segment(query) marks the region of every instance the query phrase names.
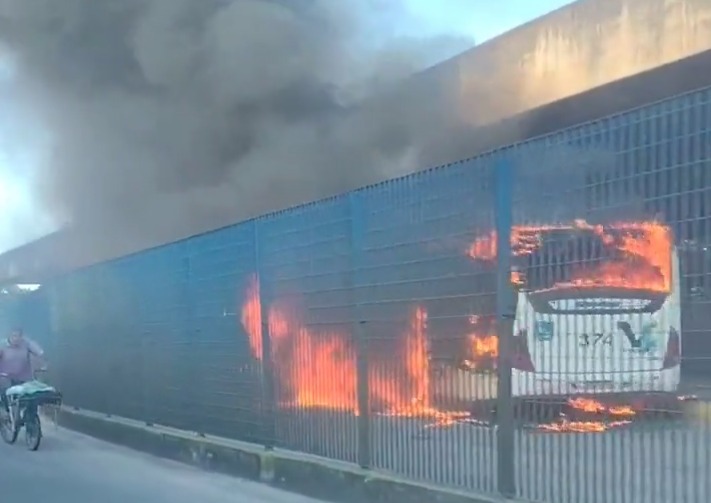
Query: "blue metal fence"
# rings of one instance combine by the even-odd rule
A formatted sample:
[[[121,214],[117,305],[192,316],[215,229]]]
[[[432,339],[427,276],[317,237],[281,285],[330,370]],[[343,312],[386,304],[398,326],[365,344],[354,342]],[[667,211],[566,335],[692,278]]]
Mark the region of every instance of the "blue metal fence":
[[[671,224],[682,257],[683,377],[680,392],[711,377],[711,318],[706,314],[711,263],[707,250],[711,236],[711,90],[703,90],[457,163],[394,180],[76,271],[47,283],[38,293],[23,299],[16,317],[51,344],[55,377],[72,406],[324,456],[445,485],[559,503],[706,501],[711,494],[708,428],[675,416],[653,419],[617,431],[540,433],[524,416],[534,414],[539,422],[555,421],[557,413],[536,404],[525,410],[512,395],[510,371],[516,349],[512,325],[516,302],[511,282],[510,235],[515,226],[548,225],[583,219],[593,223],[653,219]],[[485,261],[473,256],[495,250]],[[567,406],[561,396],[552,410]]]

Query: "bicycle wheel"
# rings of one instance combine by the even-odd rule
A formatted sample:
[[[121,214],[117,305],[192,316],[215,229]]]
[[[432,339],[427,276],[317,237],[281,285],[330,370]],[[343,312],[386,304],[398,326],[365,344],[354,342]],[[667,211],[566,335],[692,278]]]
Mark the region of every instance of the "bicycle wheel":
[[[19,433],[19,429],[13,425],[9,411],[0,409],[0,435],[6,443],[10,444],[14,444],[16,441]]]
[[[25,429],[25,443],[29,451],[37,451],[41,443],[42,435],[41,422],[38,412],[33,412],[26,415],[24,427]]]

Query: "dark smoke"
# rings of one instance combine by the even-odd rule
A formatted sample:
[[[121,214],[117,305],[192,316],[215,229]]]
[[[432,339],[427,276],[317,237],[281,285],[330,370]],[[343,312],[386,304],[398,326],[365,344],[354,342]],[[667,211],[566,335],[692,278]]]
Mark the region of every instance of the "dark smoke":
[[[373,37],[380,10],[387,6],[388,20],[404,16],[406,11],[397,1],[351,0],[0,0],[0,41],[18,58],[18,80],[29,105],[40,115],[53,135],[53,152],[35,187],[40,204],[59,222],[66,222],[95,234],[93,242],[121,241],[129,248],[154,244],[345,190],[419,167],[421,151],[441,128],[426,120],[428,110],[421,104],[393,98],[386,105],[362,111],[358,104],[367,96],[384,91],[400,79],[470,44],[455,38],[418,39]]]

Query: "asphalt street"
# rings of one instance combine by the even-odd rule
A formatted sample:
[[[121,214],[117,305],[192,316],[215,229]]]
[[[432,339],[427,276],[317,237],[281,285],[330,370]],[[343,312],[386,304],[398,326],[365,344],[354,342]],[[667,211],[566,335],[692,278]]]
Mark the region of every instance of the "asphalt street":
[[[22,437],[12,447],[0,442],[0,500],[5,501],[50,501],[54,503],[97,502],[108,503],[223,503],[227,501],[238,503],[317,503],[317,500],[278,490],[262,484],[207,472],[112,445],[72,432],[57,428],[49,424],[39,452],[27,452]]]
[[[600,433],[561,433],[521,427],[516,434],[512,461],[518,496],[525,500],[552,503],[704,503],[711,501],[711,417],[706,411],[703,418],[640,420]],[[497,485],[497,429],[464,423],[438,428],[427,428],[425,423],[414,419],[378,417],[371,424],[373,468],[421,481],[489,494],[495,493]],[[354,459],[357,447],[355,417],[348,421],[333,414],[300,414],[281,418],[278,431],[282,444],[291,449],[308,451],[319,455],[350,461]]]
[[[706,503],[711,495],[711,424],[707,421],[647,421],[598,434],[562,434],[520,430],[517,435],[514,456],[518,495],[526,500],[553,503]],[[58,503],[84,501],[154,503],[212,502],[313,503],[317,500],[281,491],[261,484],[203,471],[96,440],[77,433],[56,428],[49,422],[45,426],[46,436],[38,453],[26,451],[22,437],[13,447],[0,443],[0,495],[9,501],[13,498],[41,498]],[[488,493],[494,492],[496,485],[496,429],[464,424],[432,429],[415,420],[380,418],[373,423],[373,462],[376,469],[398,473],[411,478]],[[308,429],[289,431],[293,447],[297,437],[308,444],[297,447],[333,457],[350,458],[354,450],[353,435],[344,434],[356,425],[334,424],[334,418],[309,416]]]

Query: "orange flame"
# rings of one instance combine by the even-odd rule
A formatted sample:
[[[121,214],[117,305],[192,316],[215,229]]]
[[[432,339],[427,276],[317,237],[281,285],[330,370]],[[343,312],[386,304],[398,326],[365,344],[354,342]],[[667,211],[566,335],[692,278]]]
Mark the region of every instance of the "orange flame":
[[[249,278],[244,304],[241,311],[241,322],[247,333],[251,350],[254,356],[262,361],[263,352],[262,335],[262,320],[259,281],[256,275]]]
[[[411,330],[406,341],[406,359],[407,373],[413,383],[412,390],[413,394],[409,402],[403,402],[401,397],[394,401],[390,399],[385,415],[393,417],[418,417],[433,420],[433,423],[427,426],[448,426],[468,417],[469,413],[438,410],[431,405],[430,384],[429,354],[426,335],[427,323],[427,314],[423,308],[417,308],[411,322]]]
[[[499,353],[498,337],[493,333],[494,329],[491,318],[475,315],[469,316],[469,323],[472,327],[472,331],[467,337],[468,345],[466,353],[467,357],[462,363],[467,368],[473,370],[483,366],[489,369],[492,364],[495,366]]]
[[[625,222],[608,225],[592,225],[582,220],[576,220],[572,225],[548,226],[517,226],[512,228],[511,238],[512,254],[517,257],[529,255],[541,246],[543,234],[556,230],[585,231],[591,232],[599,236],[603,244],[619,252],[618,257],[609,261],[587,265],[582,264],[569,282],[556,284],[556,287],[606,287],[635,288],[663,292],[669,292],[671,288],[671,254],[673,242],[670,228],[657,222]],[[496,231],[476,239],[469,248],[467,253],[470,257],[480,260],[495,260],[497,253]],[[515,270],[512,274],[512,283],[521,284],[525,277]]]
[[[631,424],[631,421],[618,421],[603,423],[605,422],[587,421],[571,421],[563,416],[559,422],[539,425],[537,429],[547,432],[557,432],[561,433],[565,432],[576,433],[599,433],[607,431],[613,428],[617,428]]]
[[[498,356],[498,337],[494,335],[479,336],[477,335],[471,335],[470,338],[472,345],[472,350],[474,358],[494,358]]]
[[[636,415],[636,411],[629,406],[621,405],[617,406],[613,405],[606,405],[594,399],[582,397],[568,399],[567,405],[576,410],[592,414],[598,414],[616,417],[617,418],[626,418],[613,421],[571,421],[566,415],[562,414],[560,420],[556,422],[547,424],[539,425],[538,429],[549,432],[560,432],[593,433],[602,432],[631,424],[630,419]]]
[[[607,406],[593,399],[580,397],[582,398],[568,399],[568,405],[572,408],[586,412],[592,413],[605,414],[622,417],[631,417],[636,415],[636,413],[630,406]]]
[[[302,325],[297,319],[288,315],[288,310],[275,305],[269,311],[269,327],[279,404],[283,407],[318,408],[359,413],[356,388],[357,374],[354,349],[347,334],[315,331]],[[385,415],[428,419],[438,426],[448,425],[468,417],[468,413],[441,411],[431,405],[429,354],[427,344],[427,312],[422,308],[417,308],[412,316],[400,359],[391,359],[380,362],[372,358],[368,376],[371,405],[383,410]],[[253,355],[261,361],[263,355],[261,316],[262,308],[260,302],[258,277],[250,278],[242,311],[241,321],[247,333]]]

